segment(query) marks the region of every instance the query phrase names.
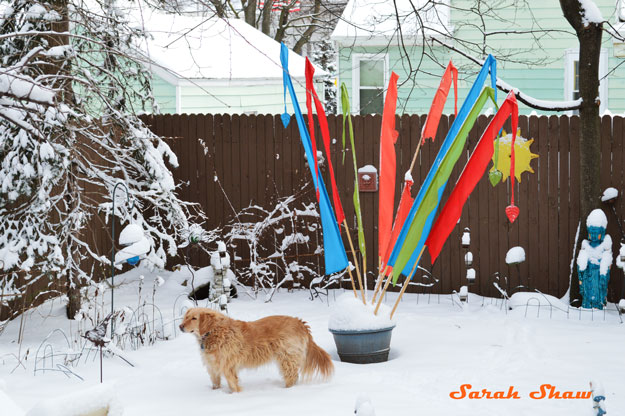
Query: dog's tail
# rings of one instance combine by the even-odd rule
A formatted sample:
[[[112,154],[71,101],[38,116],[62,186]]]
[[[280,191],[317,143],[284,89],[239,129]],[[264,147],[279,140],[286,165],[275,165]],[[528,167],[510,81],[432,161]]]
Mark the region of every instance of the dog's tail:
[[[308,333],[308,341],[307,352],[304,365],[302,369],[302,375],[305,377],[310,378],[316,374],[320,376],[324,379],[329,379],[332,375],[334,371],[334,367],[329,354],[315,343],[309,331]]]

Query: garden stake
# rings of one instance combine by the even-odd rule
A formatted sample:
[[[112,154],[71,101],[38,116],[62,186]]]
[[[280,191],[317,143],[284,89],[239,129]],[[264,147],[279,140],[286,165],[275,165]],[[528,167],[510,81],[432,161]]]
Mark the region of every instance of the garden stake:
[[[363,303],[366,304],[366,302],[362,282],[355,250],[354,249],[346,219],[343,220],[343,225],[345,229],[351,250],[355,265],[359,284],[360,290],[362,294]],[[352,275],[351,270],[348,264],[348,269],[350,277],[354,291],[355,296],[357,297],[356,289],[355,288],[355,284]]]
[[[384,298],[384,296],[392,279],[392,278],[390,275],[387,279],[383,289],[381,293],[380,292],[380,297],[376,306],[376,308],[374,312],[374,315],[377,315],[377,313]]]
[[[391,312],[390,316],[391,320],[393,316],[405,291],[407,289],[410,278],[409,276],[412,276],[417,266],[425,248],[425,246],[424,245],[417,259],[413,268],[406,279],[398,297],[394,306]]]
[[[387,272],[388,266],[388,265],[384,267],[384,268],[379,274],[377,280],[376,288],[375,288],[372,300],[372,304],[374,304],[376,300],[377,295],[382,285],[383,280],[384,282],[385,273]]]

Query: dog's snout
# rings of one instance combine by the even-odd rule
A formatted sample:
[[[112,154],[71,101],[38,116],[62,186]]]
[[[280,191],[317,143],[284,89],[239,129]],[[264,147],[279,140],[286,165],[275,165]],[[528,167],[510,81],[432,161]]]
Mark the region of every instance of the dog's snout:
[[[179,326],[180,331],[184,332],[184,326],[185,325],[181,324]]]

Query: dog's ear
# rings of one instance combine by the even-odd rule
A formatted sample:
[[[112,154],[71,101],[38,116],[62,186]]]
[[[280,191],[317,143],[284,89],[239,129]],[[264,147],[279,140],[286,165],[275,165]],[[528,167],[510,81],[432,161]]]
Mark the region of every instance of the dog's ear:
[[[203,335],[211,331],[211,329],[213,326],[214,317],[212,313],[208,312],[201,312],[199,315],[199,325],[198,323],[199,331],[199,335]]]

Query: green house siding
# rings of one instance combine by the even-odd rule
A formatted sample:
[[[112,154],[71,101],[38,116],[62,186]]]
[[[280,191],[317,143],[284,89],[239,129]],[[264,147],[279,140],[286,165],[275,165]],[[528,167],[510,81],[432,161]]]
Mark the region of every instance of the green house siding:
[[[494,34],[488,37],[489,52],[496,54],[511,54],[510,58],[520,62],[508,62],[498,61],[498,77],[536,99],[556,101],[565,100],[565,57],[567,50],[577,49],[578,41],[564,17],[557,1],[532,2],[531,15],[529,10],[511,8],[496,11],[502,20],[487,19],[486,26],[488,31],[511,30],[525,31],[537,28],[536,21],[541,27],[556,31],[546,34],[540,34],[537,40],[531,33],[510,35]],[[427,113],[444,69],[427,56],[422,57],[422,46],[416,45],[406,48],[413,68],[419,67],[418,73],[408,80],[409,67],[405,52],[398,46],[360,46],[357,40],[350,45],[339,45],[339,82],[345,82],[352,97],[352,64],[355,54],[366,53],[388,56],[387,80],[391,70],[399,74],[398,113]],[[614,57],[612,38],[604,35],[603,46],[607,59],[607,109],[616,114],[625,113],[625,65],[617,67],[625,58]],[[453,6],[451,14],[451,23],[454,28],[454,36],[468,42],[482,43],[482,33],[466,23],[475,21],[475,15],[462,11],[475,3],[469,0],[451,0]],[[479,69],[477,65],[458,54],[439,47],[432,51],[440,62],[445,62],[450,58],[461,71],[460,100],[464,98]],[[596,0],[604,18],[614,21],[615,0]],[[447,114],[453,112],[453,95],[451,92],[446,109]],[[527,114],[534,110],[521,104],[520,113]],[[535,62],[534,66],[526,65],[523,61]],[[536,111],[540,114],[549,114],[543,111]],[[499,91],[499,96],[503,98],[503,92]]]
[[[205,80],[189,81],[182,81],[184,84],[177,87],[161,78],[155,74],[153,80],[153,90],[155,99],[161,113],[195,113],[232,114],[251,113],[255,112],[261,114],[281,114],[284,110],[284,101],[283,86],[281,82],[272,81],[253,81],[253,84],[241,85],[235,81],[232,85],[209,85]],[[305,89],[303,80],[294,80],[295,90],[298,97],[300,107],[305,111]],[[316,88],[319,95],[323,97],[323,84],[316,83]],[[292,113],[292,107],[287,96],[288,111]],[[176,101],[177,89],[179,102]]]
[[[153,92],[155,100],[161,113],[170,114],[176,112],[176,87],[155,75],[152,82]]]

